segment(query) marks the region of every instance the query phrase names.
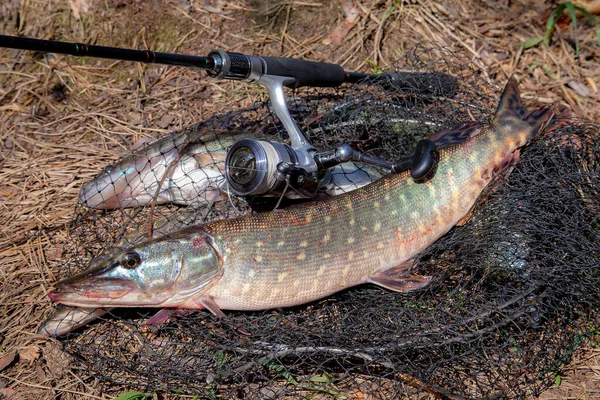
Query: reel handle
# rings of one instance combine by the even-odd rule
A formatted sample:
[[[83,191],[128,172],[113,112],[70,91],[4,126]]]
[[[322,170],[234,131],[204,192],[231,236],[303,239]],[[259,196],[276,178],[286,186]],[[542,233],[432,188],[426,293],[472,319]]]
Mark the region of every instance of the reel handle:
[[[428,139],[423,139],[418,141],[415,150],[412,155],[401,160],[394,164],[391,168],[392,172],[398,173],[403,171],[410,170],[411,177],[416,181],[427,179],[437,166],[437,164],[439,157],[435,143]]]
[[[344,144],[335,149],[315,154],[314,159],[321,170],[327,169],[344,162],[351,161],[363,162],[381,168],[386,169],[394,173],[398,173],[410,170],[411,177],[416,181],[421,181],[428,178],[435,169],[439,158],[438,152],[434,142],[428,139],[423,139],[418,141],[413,154],[393,164],[384,160],[368,156],[361,152],[352,148],[349,144]]]

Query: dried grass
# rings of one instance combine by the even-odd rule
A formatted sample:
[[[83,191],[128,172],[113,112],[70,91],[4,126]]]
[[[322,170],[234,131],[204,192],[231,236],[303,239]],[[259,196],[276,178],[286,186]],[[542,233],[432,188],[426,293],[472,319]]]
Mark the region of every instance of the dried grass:
[[[248,105],[264,94],[260,88],[237,83],[209,81],[199,72],[174,68],[36,54],[0,48],[0,336],[1,355],[18,353],[17,360],[0,372],[0,399],[4,393],[12,399],[41,399],[112,398],[124,388],[103,386],[62,355],[55,341],[34,335],[51,307],[45,295],[61,268],[60,259],[66,230],[81,184],[140,140],[188,125],[217,113]],[[0,29],[2,33],[120,46],[146,48],[203,55],[216,48],[264,55],[289,56],[340,63],[348,70],[365,71],[390,63],[416,42],[428,39],[464,51],[486,67],[491,77],[503,81],[514,72],[522,81],[523,94],[531,103],[558,103],[570,109],[574,115],[600,122],[600,49],[594,42],[594,31],[583,22],[576,33],[581,45],[580,59],[574,59],[571,30],[556,32],[551,46],[521,50],[523,40],[544,34],[542,17],[550,6],[541,1],[405,1],[392,8],[390,3],[376,0],[358,2],[359,20],[340,46],[324,45],[323,41],[344,18],[339,2],[284,1],[267,7],[261,2],[184,1],[146,2],[123,0],[116,2],[89,1],[89,12],[76,19],[66,0],[13,0],[0,4]],[[600,398],[600,352],[589,345],[563,372],[561,388],[550,388],[541,399]],[[165,399],[179,396],[164,394]]]

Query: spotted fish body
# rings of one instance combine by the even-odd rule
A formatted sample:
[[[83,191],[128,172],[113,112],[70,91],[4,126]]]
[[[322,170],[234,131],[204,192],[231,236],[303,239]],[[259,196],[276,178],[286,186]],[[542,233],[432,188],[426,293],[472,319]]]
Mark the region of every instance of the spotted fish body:
[[[432,178],[423,183],[414,182],[408,172],[388,175],[376,182],[347,194],[278,211],[250,215],[188,228],[159,239],[136,245],[80,275],[58,283],[49,297],[64,304],[86,307],[117,306],[138,306],[195,309],[204,307],[221,316],[221,309],[240,310],[257,310],[293,306],[319,299],[346,288],[369,282],[397,291],[406,291],[425,286],[429,279],[411,274],[412,259],[448,231],[467,215],[484,189],[513,159],[515,152],[532,138],[551,117],[546,108],[529,114],[520,106],[516,81],[511,79],[507,85],[494,119],[489,126],[470,123],[434,135],[432,139],[447,146],[439,149],[439,162]]]

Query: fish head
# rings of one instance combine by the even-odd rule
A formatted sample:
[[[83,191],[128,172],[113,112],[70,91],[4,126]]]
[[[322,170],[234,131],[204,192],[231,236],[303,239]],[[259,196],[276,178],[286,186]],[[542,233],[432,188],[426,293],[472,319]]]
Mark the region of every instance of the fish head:
[[[156,151],[131,153],[112,166],[108,166],[91,181],[83,184],[79,194],[79,202],[90,208],[103,209],[110,209],[143,206],[151,201],[167,168],[177,157],[178,149],[172,148],[156,155]]]
[[[175,160],[188,141],[184,134],[173,137],[169,136],[148,143],[122,158],[115,164],[107,167],[91,181],[84,184],[79,192],[79,202],[90,208],[103,209],[110,209],[141,206],[151,201],[160,182],[163,178],[167,167]]]
[[[168,236],[136,245],[117,253],[111,257],[92,263],[88,269],[80,274],[57,282],[48,297],[52,300],[67,305],[79,307],[174,307],[205,288],[222,274],[222,262],[220,254],[213,245],[211,236],[201,233],[194,233],[190,235]]]

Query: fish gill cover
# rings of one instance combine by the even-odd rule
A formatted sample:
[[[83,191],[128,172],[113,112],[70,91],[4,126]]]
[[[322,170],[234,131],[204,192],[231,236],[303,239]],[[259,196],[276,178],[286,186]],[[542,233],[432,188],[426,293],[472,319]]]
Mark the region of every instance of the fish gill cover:
[[[209,398],[349,398],[373,395],[379,398],[442,396],[457,398],[530,398],[554,382],[554,377],[584,341],[596,338],[600,300],[600,127],[581,121],[561,119],[521,151],[521,158],[506,181],[485,192],[468,222],[451,231],[418,256],[418,272],[433,277],[430,285],[419,291],[402,294],[365,284],[301,307],[260,312],[226,312],[227,319],[217,319],[205,310],[172,317],[164,324],[146,326],[143,322],[157,310],[114,310],[63,339],[64,348],[98,379],[142,390],[184,393]],[[65,249],[63,277],[79,271],[103,252],[148,238],[151,225],[154,238],[181,227],[270,207],[276,203],[222,196],[223,154],[240,133],[277,140],[288,140],[266,102],[257,106],[220,115],[164,138],[160,152],[151,155],[145,146],[133,154],[145,155],[145,161],[136,165],[123,186],[97,187],[90,193],[107,197],[78,205]],[[448,95],[421,88],[407,92],[383,85],[293,93],[290,110],[315,147],[323,149],[347,142],[368,154],[395,160],[410,153],[417,140],[444,127],[471,120],[489,123],[500,91],[485,72],[456,53],[422,44],[393,66],[397,70],[446,73],[458,77],[457,89]],[[354,189],[357,171],[368,171],[368,176],[379,176],[366,165],[356,164],[340,171],[336,187],[320,194],[326,196]],[[114,206],[104,207],[112,196],[129,191],[138,196],[135,204],[124,194]],[[144,191],[153,196],[161,186],[161,195],[155,204],[139,202]],[[202,171],[194,160],[201,160]]]

